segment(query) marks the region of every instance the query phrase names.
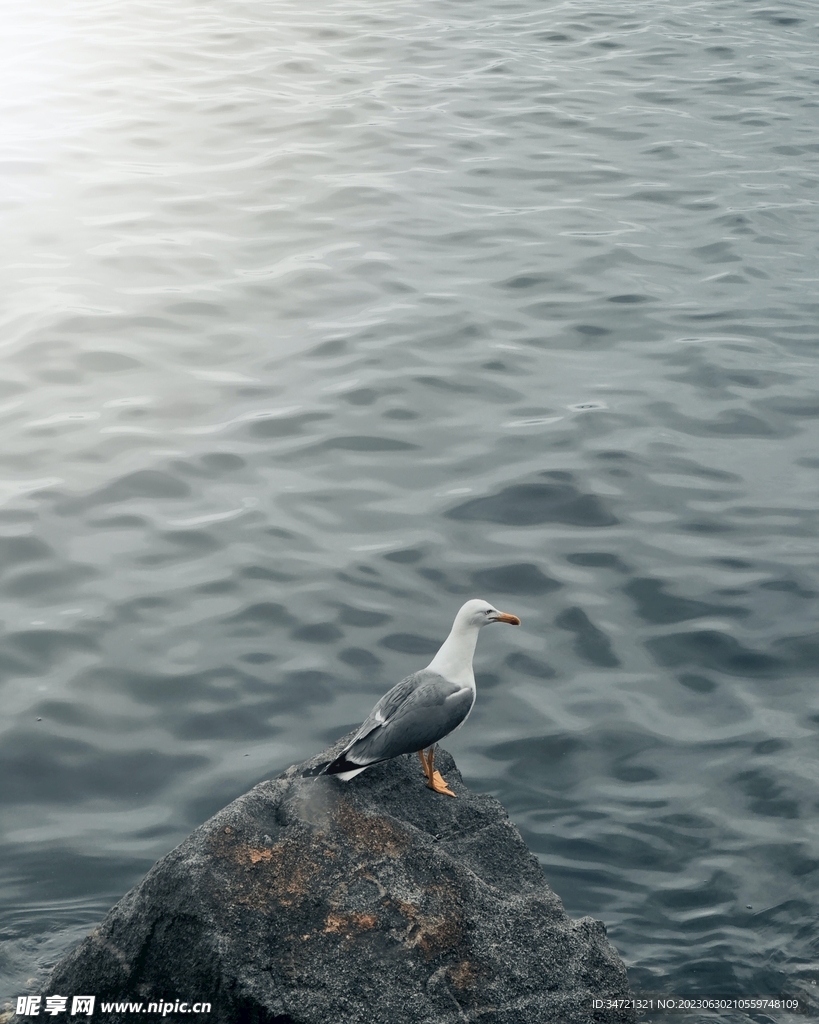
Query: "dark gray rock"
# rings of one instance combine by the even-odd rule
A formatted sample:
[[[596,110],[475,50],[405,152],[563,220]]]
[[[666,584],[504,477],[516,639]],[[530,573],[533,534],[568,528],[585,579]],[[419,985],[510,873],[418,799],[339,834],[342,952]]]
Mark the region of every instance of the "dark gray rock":
[[[635,1019],[631,1011],[593,1010],[592,997],[628,995],[625,967],[606,938],[603,924],[590,918],[571,921],[498,800],[467,791],[449,754],[440,750],[436,761],[459,799],[434,794],[425,786],[419,760],[410,756],[379,765],[347,783],[328,777],[304,778],[301,773],[340,751],[342,744],[254,789],[225,808],[154,866],[143,881],[113,908],[99,927],[55,967],[42,994],[97,994],[96,1018],[109,1024],[133,1019],[133,1013],[100,1013],[102,1000],[211,1002],[207,1022],[289,1024],[624,1024]],[[168,1020],[195,1019],[170,1013]]]

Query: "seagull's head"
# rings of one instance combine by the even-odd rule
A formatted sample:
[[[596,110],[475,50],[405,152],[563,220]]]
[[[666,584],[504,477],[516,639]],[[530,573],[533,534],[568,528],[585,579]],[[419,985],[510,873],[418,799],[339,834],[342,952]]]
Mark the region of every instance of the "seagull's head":
[[[502,622],[514,625],[520,625],[520,619],[515,615],[497,610],[494,606],[483,600],[475,599],[465,603],[458,613],[457,618],[465,627],[481,627],[492,622]]]

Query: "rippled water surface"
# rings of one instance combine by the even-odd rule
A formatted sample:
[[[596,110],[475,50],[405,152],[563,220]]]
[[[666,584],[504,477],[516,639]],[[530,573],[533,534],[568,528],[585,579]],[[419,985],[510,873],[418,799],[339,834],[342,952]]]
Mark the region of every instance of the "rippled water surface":
[[[2,781],[0,973],[9,999],[84,934],[153,862],[226,802],[357,724],[388,685],[427,662],[464,599],[481,595],[524,619],[521,630],[487,629],[477,648],[478,706],[450,745],[469,785],[503,800],[571,914],[602,917],[640,992],[811,995],[819,978],[815,899],[819,888],[817,629],[819,57],[816,5],[762,0],[547,2],[358,0],[236,3],[34,0],[7,8],[0,48],[2,335],[0,486],[0,777]]]

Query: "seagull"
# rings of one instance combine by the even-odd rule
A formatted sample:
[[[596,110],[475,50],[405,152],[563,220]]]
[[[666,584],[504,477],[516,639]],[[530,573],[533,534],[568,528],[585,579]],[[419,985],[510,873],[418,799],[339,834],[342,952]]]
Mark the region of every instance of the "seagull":
[[[476,687],[472,664],[478,634],[482,626],[495,621],[519,626],[520,620],[517,616],[499,611],[485,600],[473,599],[465,603],[457,613],[451,631],[428,667],[408,676],[385,694],[376,704],[351,741],[336,759],[324,766],[318,774],[335,775],[346,782],[371,766],[406,753],[418,752],[429,788],[438,793],[455,796],[439,772],[434,769],[435,744],[464,724],[476,700]]]

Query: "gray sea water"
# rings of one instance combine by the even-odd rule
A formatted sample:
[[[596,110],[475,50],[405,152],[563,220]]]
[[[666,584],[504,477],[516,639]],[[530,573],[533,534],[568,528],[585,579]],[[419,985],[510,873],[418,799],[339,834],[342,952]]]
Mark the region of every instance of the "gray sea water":
[[[32,0],[6,7],[0,45],[0,325],[0,811],[0,997],[19,996],[169,849],[223,804],[352,728],[387,687],[429,660],[463,600],[479,595],[522,617],[521,629],[486,629],[477,647],[478,706],[449,746],[470,786],[501,798],[571,914],[601,917],[639,992],[697,996],[789,994],[816,1000],[819,960],[815,902],[819,885],[818,369],[819,11],[807,0],[472,0],[177,1]],[[729,1012],[687,1021],[749,1019]]]

